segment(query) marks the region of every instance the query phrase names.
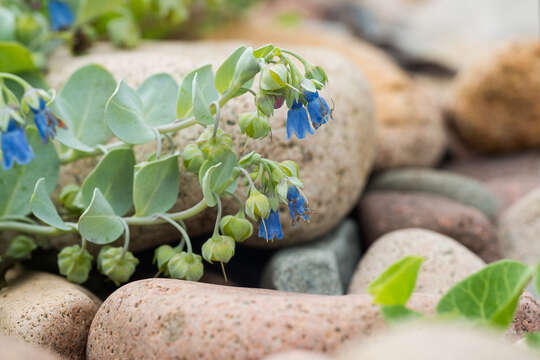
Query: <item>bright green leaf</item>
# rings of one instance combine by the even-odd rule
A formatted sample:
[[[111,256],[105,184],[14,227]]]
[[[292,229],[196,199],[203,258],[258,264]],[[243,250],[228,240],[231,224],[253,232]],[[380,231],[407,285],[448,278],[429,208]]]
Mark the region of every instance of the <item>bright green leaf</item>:
[[[211,186],[211,181],[212,175],[215,170],[221,166],[221,162],[210,167],[206,172],[203,177],[202,183],[201,183],[204,199],[205,199],[208,206],[211,207],[215,206],[217,203],[217,201]]]
[[[197,74],[197,83],[203,98],[208,105],[219,98],[219,94],[214,85],[214,77],[211,65],[206,65],[197,69],[186,75],[182,82],[178,96],[177,109],[177,118],[183,118],[189,115],[193,110],[193,80]]]
[[[105,119],[115,136],[127,143],[132,144],[141,144],[149,142],[155,139],[155,135],[151,127],[145,123],[145,115],[142,101],[137,92],[128,86],[125,82],[121,81],[118,86],[113,95],[109,100],[105,109]]]
[[[133,193],[136,216],[145,216],[165,212],[171,208],[176,202],[179,190],[179,175],[178,156],[174,155],[163,159],[142,164],[135,174],[134,187]]]
[[[141,99],[143,104],[144,120],[149,126],[157,126],[172,123],[176,118],[175,114],[176,108],[176,103],[178,96],[179,87],[175,80],[169,74],[163,73],[159,73],[148,78],[138,87],[137,92]]]
[[[35,70],[36,68],[32,59],[32,56],[29,50],[22,45],[18,43],[14,42],[5,42],[1,41],[0,44],[0,72],[16,73]]]
[[[253,52],[254,57],[258,58],[262,58],[266,56],[273,50],[274,50],[275,46],[271,44],[270,44],[263,46],[256,49]]]
[[[242,54],[246,50],[246,46],[241,46],[232,53],[218,69],[215,76],[215,86],[219,93],[222,93],[229,88],[232,82],[237,62]]]
[[[386,322],[393,323],[411,320],[417,319],[422,317],[422,314],[415,311],[409,309],[402,305],[382,305],[381,308],[381,314]]]
[[[536,332],[534,333],[526,333],[525,337],[527,345],[535,349],[540,350],[540,332]]]
[[[213,124],[215,120],[211,113],[209,108],[209,104],[204,97],[198,83],[198,75],[196,74],[193,80],[193,87],[192,85],[193,93],[193,111],[198,123],[205,126]]]
[[[418,256],[407,256],[388,267],[379,277],[369,284],[367,292],[374,296],[374,303],[382,305],[405,305],[414,289],[419,269],[424,259]]]
[[[111,205],[115,213],[121,216],[128,212],[132,205],[133,177],[135,158],[133,150],[128,148],[120,148],[108,152],[84,181],[81,187],[80,193],[77,197],[77,202],[83,207],[87,207],[90,203],[93,195],[96,188],[100,189],[100,193]]]
[[[527,265],[513,260],[502,260],[490,264],[455,285],[442,297],[437,306],[437,314],[461,315],[466,318],[504,327],[511,323],[520,296],[533,274],[533,269]]]
[[[31,197],[31,203],[30,203],[32,212],[37,218],[41,220],[45,223],[59,229],[64,230],[69,230],[70,228],[61,218],[58,213],[53,203],[50,198],[45,186],[45,178],[40,178],[35,185],[34,192]]]
[[[56,98],[52,106],[53,112],[66,123],[68,129],[57,129],[57,139],[64,144],[82,151],[90,151],[92,146],[106,142],[112,135],[104,120],[104,108],[107,101],[115,89],[116,83],[112,75],[100,65],[88,65],[79,69],[72,74]]]
[[[103,196],[98,188],[96,188],[93,193],[92,199],[90,205],[80,217],[78,229],[81,235],[89,241],[93,243],[102,245],[110,243],[114,241],[121,236],[124,230],[123,224],[119,216],[115,214],[111,206]]]
[[[26,129],[27,138],[35,156],[29,164],[24,166],[15,166],[10,170],[6,171],[0,167],[0,217],[9,216],[23,216],[31,212],[30,201],[34,188],[35,184],[39,178],[45,177],[45,189],[48,194],[52,193],[57,184],[59,171],[59,160],[53,142],[43,143],[36,129],[32,127]]]

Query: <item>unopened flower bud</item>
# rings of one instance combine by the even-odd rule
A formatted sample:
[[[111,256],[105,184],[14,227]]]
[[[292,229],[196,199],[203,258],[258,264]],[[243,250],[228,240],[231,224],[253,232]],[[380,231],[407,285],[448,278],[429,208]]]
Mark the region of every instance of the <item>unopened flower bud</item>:
[[[23,235],[19,235],[12,239],[7,248],[5,255],[8,257],[15,259],[26,259],[31,257],[31,252],[38,247],[37,246],[33,239],[27,236]]]
[[[198,145],[194,143],[190,143],[185,147],[183,152],[182,157],[183,164],[187,171],[197,174],[201,166],[205,159],[202,151],[200,150]]]
[[[18,41],[24,44],[30,44],[37,37],[44,32],[46,32],[47,27],[46,25],[46,21],[42,15],[38,13],[20,13],[16,18],[16,28],[15,26],[16,37]]]
[[[270,131],[270,125],[267,117],[263,115],[260,115],[256,112],[248,112],[240,115],[238,123],[242,132],[253,139],[257,139],[262,138],[268,135]]]
[[[244,241],[252,235],[253,231],[253,227],[250,221],[246,219],[242,214],[235,215],[237,216],[228,215],[222,218],[220,222],[220,228],[223,234],[232,237],[235,241],[240,242]]]
[[[122,247],[115,247],[105,246],[100,251],[97,262],[99,271],[110,279],[118,286],[122,283],[127,282],[134,272],[139,260],[132,255],[128,250],[124,255]]]
[[[245,207],[246,212],[251,219],[257,220],[258,217],[263,218],[267,218],[270,212],[270,206],[268,198],[263,194],[256,189],[257,188],[251,187],[250,194],[246,202]]]
[[[155,250],[154,255],[153,263],[157,263],[158,270],[166,274],[168,274],[168,270],[167,268],[169,260],[177,253],[171,246],[167,245],[162,245]]]
[[[267,116],[272,116],[274,112],[275,104],[275,97],[271,95],[258,95],[256,99],[256,101],[257,109],[263,114]]]
[[[290,160],[286,160],[280,163],[281,170],[282,169],[288,176],[293,177],[298,177],[299,175],[299,168],[297,164],[294,161]]]
[[[242,54],[238,60],[235,69],[234,74],[233,81],[231,85],[232,88],[239,88],[256,75],[260,70],[260,66],[256,58],[254,57],[252,48],[248,47]]]
[[[40,109],[40,99],[42,99],[46,102],[50,101],[51,97],[49,93],[42,89],[30,88],[24,94],[21,103],[24,111],[30,111],[30,109]]]
[[[262,72],[260,80],[260,88],[265,91],[272,91],[281,89],[285,87],[287,83],[287,79],[288,73],[287,67],[283,64],[273,64],[265,67]]]
[[[211,263],[215,261],[226,263],[231,259],[234,254],[235,246],[235,242],[233,238],[229,236],[223,235],[214,235],[203,244],[202,249],[202,255],[204,259]]]
[[[201,256],[192,253],[182,252],[174,255],[168,262],[168,271],[171,277],[183,280],[194,281],[198,281],[203,276],[204,272],[204,268]]]
[[[62,249],[58,255],[57,262],[60,274],[66,276],[69,281],[81,284],[85,282],[88,278],[88,275],[92,267],[93,256],[85,249],[83,251],[79,245],[74,245]]]
[[[328,80],[326,73],[322,67],[318,66],[311,65],[307,67],[305,76],[307,79],[311,79],[315,80],[324,86],[327,82]],[[316,85],[319,90],[322,87]]]

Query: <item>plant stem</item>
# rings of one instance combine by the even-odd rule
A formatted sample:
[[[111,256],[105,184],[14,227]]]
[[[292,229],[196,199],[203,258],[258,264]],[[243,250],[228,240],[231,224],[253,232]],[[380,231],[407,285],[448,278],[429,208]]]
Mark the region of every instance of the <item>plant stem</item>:
[[[192,254],[192,247],[190,239],[187,233],[184,228],[177,223],[177,222],[172,220],[169,216],[162,214],[158,214],[157,217],[161,219],[175,227],[181,234],[182,235],[182,239],[185,240],[185,241],[187,245],[187,249],[189,254]]]
[[[21,85],[24,89],[25,91],[32,87],[30,84],[21,78],[13,74],[2,72],[0,72],[0,78],[10,79],[11,80],[16,82]]]
[[[220,197],[216,194],[214,193],[215,198],[216,196],[217,208],[217,215],[215,224],[214,229],[213,235],[217,235],[219,234],[218,229],[219,231],[219,224],[221,220],[222,212],[222,205]]]
[[[75,225],[75,229],[66,231],[55,228],[51,226],[37,225],[22,223],[14,221],[8,221],[4,222],[0,222],[0,230],[9,230],[38,235],[53,236],[60,235],[76,231],[76,224],[73,224],[67,223],[72,226]]]

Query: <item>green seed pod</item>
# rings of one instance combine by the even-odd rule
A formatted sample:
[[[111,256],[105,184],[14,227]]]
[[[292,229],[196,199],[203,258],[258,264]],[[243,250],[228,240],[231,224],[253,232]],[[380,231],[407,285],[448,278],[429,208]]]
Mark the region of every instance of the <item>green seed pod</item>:
[[[241,213],[235,216],[229,215],[222,218],[220,222],[220,228],[223,234],[231,237],[238,242],[242,242],[251,236],[253,232],[253,226],[249,220],[245,219],[245,217]]]
[[[131,252],[127,251],[124,256],[122,256],[123,250],[121,247],[115,247],[105,246],[100,251],[97,262],[99,271],[110,279],[118,286],[122,283],[127,282],[134,272],[139,260],[133,256]]]
[[[31,257],[31,252],[38,247],[35,242],[32,238],[23,235],[19,235],[14,238],[10,243],[6,251],[5,256],[14,259],[26,259]]]
[[[167,245],[162,245],[155,250],[154,256],[153,263],[157,263],[157,264],[159,271],[164,272],[162,273],[168,274],[168,270],[167,268],[169,260],[177,253],[171,246]]]
[[[287,67],[283,64],[273,64],[265,67],[262,72],[260,80],[260,88],[265,91],[273,91],[281,89],[285,87],[287,83],[288,72]]]
[[[271,95],[267,95],[261,94],[256,97],[256,101],[257,109],[262,113],[267,116],[272,116],[274,112],[275,98]]]
[[[259,217],[264,218],[268,218],[270,211],[270,206],[268,198],[263,194],[256,189],[257,188],[251,187],[250,194],[245,204],[245,210],[249,217],[255,220]]]
[[[86,250],[82,250],[79,245],[74,245],[62,249],[58,256],[57,262],[59,270],[62,275],[66,276],[69,281],[81,284],[85,282],[88,278],[88,275],[92,267],[93,256]]]
[[[266,137],[270,131],[270,126],[268,118],[264,115],[260,115],[256,112],[247,112],[249,113],[244,113],[239,116],[238,124],[240,125],[241,132],[254,139],[258,139]]]
[[[43,33],[47,32],[46,21],[42,15],[38,13],[21,13],[17,15],[16,20],[15,31],[17,40],[22,43],[27,45],[29,44]]]
[[[223,235],[214,235],[203,244],[202,249],[202,254],[205,260],[211,263],[215,261],[226,263],[231,259],[234,254],[235,246],[235,242],[233,238],[229,236]]]
[[[201,256],[194,254],[190,254],[186,252],[182,252],[174,255],[169,261],[167,267],[168,267],[168,271],[171,277],[183,280],[194,281],[198,281],[203,276],[204,272],[204,268]]]
[[[212,139],[213,127],[208,127],[200,136],[197,141],[199,148],[208,159],[212,160],[216,153],[227,151],[232,149],[232,139],[230,135],[225,133],[220,129],[218,129],[215,139]]]
[[[205,159],[203,152],[200,150],[198,145],[194,143],[189,143],[184,149],[182,154],[182,158],[183,164],[187,171],[197,174],[201,166]]]

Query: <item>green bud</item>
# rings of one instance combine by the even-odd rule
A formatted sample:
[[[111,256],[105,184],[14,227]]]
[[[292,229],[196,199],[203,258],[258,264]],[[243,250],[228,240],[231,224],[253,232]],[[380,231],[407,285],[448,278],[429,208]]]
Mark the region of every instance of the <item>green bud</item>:
[[[80,213],[84,209],[77,203],[76,198],[80,189],[77,185],[73,184],[68,184],[62,188],[60,193],[58,199],[63,206],[68,210],[74,213]]]
[[[251,152],[243,156],[239,161],[239,165],[245,168],[251,165],[256,164],[261,160],[261,155],[255,152],[251,151]]]
[[[298,177],[299,175],[299,168],[297,164],[294,161],[290,160],[286,160],[280,163],[281,170],[282,169],[288,176],[293,177]]]
[[[215,153],[232,149],[232,139],[230,135],[225,133],[220,129],[218,129],[215,139],[212,139],[213,127],[208,127],[200,136],[197,141],[199,148],[203,153],[207,157],[212,160]]]
[[[182,156],[183,164],[187,171],[197,174],[199,171],[200,167],[205,160],[203,152],[200,149],[198,145],[194,143],[189,143],[184,149]]]
[[[235,246],[235,242],[233,238],[229,236],[223,235],[214,235],[203,244],[202,249],[202,255],[204,259],[211,263],[215,261],[226,263],[231,259],[234,254]]]
[[[59,270],[62,275],[66,276],[69,281],[81,284],[85,282],[88,278],[88,275],[92,267],[93,256],[86,250],[82,250],[79,245],[74,245],[62,249],[58,255],[57,263]]]
[[[155,250],[154,256],[153,263],[157,263],[157,264],[159,271],[164,272],[162,273],[168,274],[168,270],[167,268],[169,260],[177,253],[171,246],[167,245],[162,245]]]
[[[272,91],[281,89],[285,87],[287,83],[288,73],[287,67],[283,64],[273,64],[265,67],[262,72],[260,79],[260,88],[265,91]]]
[[[167,267],[168,267],[168,271],[171,277],[183,280],[194,281],[198,281],[203,276],[204,272],[204,268],[201,256],[195,254],[184,252],[174,255],[169,261]]]
[[[253,231],[253,226],[249,220],[245,219],[244,215],[241,213],[235,216],[229,215],[222,218],[220,222],[220,228],[223,234],[231,237],[238,242],[242,242],[247,239],[252,235]]]
[[[311,65],[307,67],[305,77],[308,79],[312,79],[317,81],[321,85],[317,84],[316,85],[319,90],[320,89],[327,83],[328,79],[326,73],[322,67],[320,66],[315,66]]]
[[[275,99],[274,96],[270,95],[258,95],[256,98],[257,109],[262,113],[267,116],[272,116],[274,112]]]
[[[26,259],[31,257],[31,252],[38,247],[35,242],[32,238],[23,235],[19,235],[14,238],[10,243],[6,251],[5,256],[10,258],[17,259]]]
[[[263,194],[256,189],[257,188],[251,187],[250,194],[246,202],[245,207],[246,212],[248,216],[255,220],[259,217],[264,218],[268,218],[270,211],[270,206],[268,198]]]
[[[238,60],[235,69],[233,80],[230,88],[239,88],[256,75],[260,70],[260,66],[256,58],[254,57],[252,48],[248,47],[242,54]]]
[[[111,20],[107,23],[107,30],[109,37],[114,44],[119,47],[130,48],[135,47],[138,43],[140,39],[140,31],[137,25],[134,21],[130,16],[125,16],[121,17],[118,17]]]
[[[270,130],[270,125],[267,117],[263,115],[260,115],[256,112],[248,112],[240,115],[238,123],[240,127],[241,132],[254,139],[259,139],[265,137],[269,134]]]
[[[139,260],[134,257],[132,253],[128,251],[123,255],[123,249],[120,247],[116,247],[105,246],[101,250],[98,256],[98,270],[110,279],[118,286],[122,283],[127,282],[134,272]]]
[[[38,37],[43,36],[41,35],[47,31],[46,21],[42,15],[38,13],[22,13],[16,16],[16,28],[15,26],[16,37],[18,41],[28,45],[29,44]]]

